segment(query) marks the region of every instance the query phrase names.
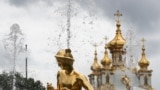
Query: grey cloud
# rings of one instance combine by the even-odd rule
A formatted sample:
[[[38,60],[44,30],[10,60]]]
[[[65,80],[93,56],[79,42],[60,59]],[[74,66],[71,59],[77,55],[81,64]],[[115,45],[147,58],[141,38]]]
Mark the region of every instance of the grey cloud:
[[[160,48],[160,43],[156,41],[153,40],[146,43],[148,44],[146,47],[146,53],[149,53],[147,55],[148,57],[157,56],[159,55],[160,51],[158,48]]]
[[[17,7],[26,7],[26,6],[35,4],[40,2],[45,3],[45,4],[51,6],[52,4],[53,6],[55,2],[59,2],[63,3],[65,1],[63,0],[8,0],[9,4],[10,4]]]
[[[93,14],[97,14],[102,11],[104,15],[104,17],[106,17],[110,19],[115,21],[115,17],[112,15],[118,10],[120,10],[123,14],[124,15],[123,18],[125,18],[127,21],[124,22],[132,23],[136,28],[138,33],[145,33],[147,34],[151,32],[156,32],[156,26],[158,26],[158,22],[160,22],[160,17],[159,19],[160,14],[160,10],[159,2],[158,0],[151,0],[153,1],[147,0],[142,0],[138,1],[132,0],[131,1],[125,0],[121,1],[117,0],[76,0],[81,6],[83,8],[87,10],[92,8],[93,11],[92,12]],[[40,2],[46,3],[48,5],[54,5],[55,2],[63,3],[68,1],[64,0],[8,0],[11,5],[20,6],[24,7],[25,6]],[[94,9],[94,8],[98,8],[99,9]],[[96,5],[95,6],[95,7],[92,6]]]
[[[121,18],[126,18],[124,19],[128,21],[125,21],[125,22],[133,24],[137,30],[138,33],[143,33],[149,34],[147,33],[155,32],[157,29],[154,27],[158,26],[158,22],[160,22],[160,17],[159,19],[160,13],[160,6],[158,5],[160,1],[156,0],[151,0],[153,1],[147,0],[148,1],[144,0],[137,1],[133,0],[121,0],[123,1],[115,0],[83,0],[80,2],[81,6],[85,9],[88,9],[89,5],[92,5],[90,4],[95,3],[96,8],[100,8],[100,9],[104,15],[104,17],[106,17],[110,19],[115,21],[115,17],[112,15],[118,10],[123,13],[123,17]],[[97,11],[99,12],[93,12],[96,14],[101,11]]]
[[[36,2],[40,0],[8,0],[8,2],[12,5],[19,7],[22,6],[20,7],[26,6],[30,4],[34,4],[32,3]]]
[[[3,46],[0,47],[0,48],[0,58],[1,56],[0,63],[1,61],[0,66],[0,68],[7,68],[8,65],[8,67],[12,65],[11,63],[13,62],[9,61],[12,59],[9,57],[9,53],[8,55]]]
[[[99,6],[97,7],[101,7],[104,12],[104,14],[105,16],[110,18],[113,19],[113,14],[116,10],[120,10],[123,14],[125,19],[129,21],[126,22],[130,22],[134,24],[135,24],[135,25],[138,30],[138,32],[143,33],[141,32],[145,33],[149,32],[149,33],[154,31],[158,29],[153,28],[158,24],[158,23],[160,12],[159,8],[160,8],[159,4],[158,6],[159,1],[154,0],[150,1],[142,0],[138,1],[132,0],[133,1],[123,0],[124,1],[115,0],[117,1],[113,0],[95,0],[97,5]]]
[[[0,64],[0,68],[3,70],[9,72],[7,71],[12,71],[13,69],[13,59],[11,55],[8,51],[3,48],[5,47],[0,47],[0,59],[1,57],[0,61],[1,63]],[[18,56],[17,54],[16,65],[16,71],[17,71],[21,72],[25,70],[25,58],[23,54],[19,54]]]

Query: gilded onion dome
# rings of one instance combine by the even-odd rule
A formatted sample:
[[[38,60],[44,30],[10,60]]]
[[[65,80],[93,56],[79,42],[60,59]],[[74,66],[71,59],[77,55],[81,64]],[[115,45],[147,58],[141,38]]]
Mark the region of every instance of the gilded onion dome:
[[[97,56],[97,52],[96,49],[94,55],[96,56],[94,58],[94,62],[91,66],[91,70],[95,71],[96,70],[101,68],[101,67],[98,62]]]
[[[102,60],[101,59],[101,63],[105,69],[108,69],[111,63],[111,60],[108,56],[107,46],[106,44],[105,49],[104,56]]]
[[[140,68],[140,70],[147,70],[147,69],[149,65],[149,61],[146,59],[145,50],[144,43],[142,46],[142,55],[141,59],[138,64],[139,64]],[[142,39],[142,43],[143,42],[146,40]]]
[[[122,48],[125,43],[125,40],[122,35],[121,32],[120,26],[121,26],[120,22],[119,17],[123,15],[121,14],[120,13],[118,10],[116,14],[113,14],[118,17],[117,21],[116,26],[117,27],[116,34],[113,40],[110,41],[108,45],[110,49],[111,48]]]

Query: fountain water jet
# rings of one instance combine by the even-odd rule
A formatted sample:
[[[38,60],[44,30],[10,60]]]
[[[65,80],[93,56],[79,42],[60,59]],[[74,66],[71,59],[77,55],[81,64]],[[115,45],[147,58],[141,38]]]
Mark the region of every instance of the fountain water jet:
[[[19,25],[17,24],[13,24],[10,28],[11,32],[10,30],[9,36],[8,34],[5,39],[3,41],[5,49],[8,50],[11,55],[13,59],[13,84],[12,82],[13,86],[12,84],[12,90],[16,90],[15,82],[16,84],[15,78],[16,68],[16,64],[17,54],[18,54],[23,51],[24,51],[23,46],[24,40],[23,33],[22,33]]]

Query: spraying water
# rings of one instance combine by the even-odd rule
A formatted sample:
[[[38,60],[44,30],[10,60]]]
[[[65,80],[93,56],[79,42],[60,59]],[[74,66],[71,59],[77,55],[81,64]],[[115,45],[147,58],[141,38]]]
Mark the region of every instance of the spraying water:
[[[16,90],[15,82],[16,82],[15,78],[16,68],[16,64],[17,54],[18,54],[23,51],[23,43],[24,41],[23,34],[20,29],[20,26],[18,24],[14,24],[10,27],[10,31],[9,35],[7,35],[3,41],[4,42],[4,46],[7,51],[9,51],[9,52],[11,55],[13,59],[13,77],[12,90]]]
[[[137,50],[138,44],[135,39],[136,39],[136,37],[133,31],[134,30],[128,30],[126,37],[126,42],[127,40],[126,44],[125,48],[126,47],[127,55],[126,59],[127,57],[128,61],[126,61],[127,67],[130,68],[136,67],[138,65],[136,65],[138,61],[137,60],[137,54],[135,53]]]
[[[57,45],[59,49],[63,47],[63,46],[67,46],[65,47],[70,48],[71,44],[71,39],[73,39],[72,32],[73,34],[74,32],[75,37],[76,37],[75,33],[79,31],[75,31],[71,32],[73,31],[70,29],[74,28],[74,23],[72,27],[71,19],[75,16],[80,15],[78,14],[77,14],[80,8],[80,4],[76,3],[79,1],[73,0],[64,0],[67,2],[63,3],[57,3],[57,9],[54,10],[54,13],[59,15],[56,17],[63,16],[60,19],[62,19],[58,25],[60,27],[57,32],[59,32],[58,35],[54,33],[57,37],[53,37],[55,38],[54,41],[52,41],[53,35],[50,37],[49,38],[50,41],[52,45],[50,45],[50,43],[48,44],[53,47],[53,44],[56,44]],[[92,4],[87,6],[87,7],[89,10],[87,14],[88,14],[87,17],[84,13],[85,18],[84,19],[82,14],[83,23],[85,23],[91,27],[92,30],[94,22],[97,18],[94,13],[95,13],[96,6],[93,0],[89,0],[88,2],[87,0],[88,4]],[[62,21],[64,20],[63,15],[65,17],[66,21]],[[62,30],[65,28],[65,31]],[[78,0],[80,1],[82,0]],[[78,29],[77,27],[76,29]],[[63,45],[64,44],[66,45]],[[54,46],[55,48],[55,45]]]
[[[70,29],[71,25],[71,0],[68,0],[68,4],[67,17],[67,48],[70,48],[70,42],[71,34],[69,33],[71,33]]]
[[[63,46],[67,46],[65,47],[70,48],[71,32],[71,18],[76,15],[76,12],[72,12],[75,10],[72,10],[73,8],[71,4],[72,2],[72,0],[65,0],[67,1],[63,4],[60,4],[60,6],[58,6],[58,8],[54,10],[54,13],[59,15],[57,16],[61,19],[58,20],[60,21],[57,26],[59,27],[57,28],[59,28],[57,32],[59,33],[55,34],[57,33],[55,31],[54,33],[57,37],[56,36],[54,40],[52,43],[53,37],[53,36],[52,34],[50,38],[49,36],[49,39],[51,42],[51,44],[55,44],[57,45],[59,49],[63,47]],[[65,41],[65,43],[67,44],[63,45]],[[49,42],[49,45],[52,46],[54,45],[50,45],[50,43]],[[57,6],[59,4],[58,2]],[[64,20],[65,18],[65,22]],[[58,34],[58,36],[57,35]]]

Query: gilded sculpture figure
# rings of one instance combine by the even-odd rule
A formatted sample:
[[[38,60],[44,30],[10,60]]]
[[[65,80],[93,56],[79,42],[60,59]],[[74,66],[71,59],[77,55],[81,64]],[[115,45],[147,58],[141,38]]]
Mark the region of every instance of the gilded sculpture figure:
[[[61,49],[63,50],[59,50],[55,56],[59,67],[62,69],[58,71],[57,78],[57,90],[81,90],[83,88],[86,90],[93,90],[93,87],[92,86],[84,75],[75,71],[73,67],[73,64],[74,60],[70,49]]]

